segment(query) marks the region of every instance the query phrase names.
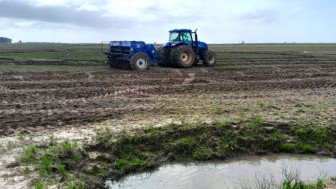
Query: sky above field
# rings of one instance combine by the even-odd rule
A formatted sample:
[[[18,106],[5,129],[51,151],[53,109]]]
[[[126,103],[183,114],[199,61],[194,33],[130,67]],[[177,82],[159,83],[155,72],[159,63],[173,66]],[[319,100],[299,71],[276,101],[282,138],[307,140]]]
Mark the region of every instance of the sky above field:
[[[151,43],[155,42],[162,43],[168,41],[168,30],[178,28],[198,29],[199,39],[209,43],[255,43],[295,43],[336,43],[336,1],[330,0],[221,0],[88,0],[0,0],[0,37],[9,37],[15,42],[21,41],[26,42],[57,42],[80,43],[98,43],[111,40],[141,40]]]

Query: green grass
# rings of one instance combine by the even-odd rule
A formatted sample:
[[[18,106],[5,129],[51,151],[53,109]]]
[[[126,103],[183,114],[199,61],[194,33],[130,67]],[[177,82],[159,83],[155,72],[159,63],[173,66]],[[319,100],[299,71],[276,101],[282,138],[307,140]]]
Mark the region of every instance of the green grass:
[[[319,179],[315,182],[317,183],[310,184],[312,183],[306,183],[302,181],[292,182],[284,181],[282,184],[282,185],[281,189],[321,189],[325,188],[326,185],[324,180],[323,179]]]
[[[191,144],[195,142],[196,141],[195,137],[194,137],[188,136],[190,137],[185,137],[178,140],[177,142],[183,144]]]
[[[129,172],[133,170],[135,170],[140,167],[144,165],[144,160],[142,160],[137,158],[135,159],[129,160],[123,159],[119,159],[116,161],[117,167],[123,171],[124,172]]]
[[[262,123],[261,118],[258,116],[254,116],[256,117],[251,117],[249,122],[248,125],[250,128],[258,128]]]
[[[213,122],[213,126],[214,125],[221,128],[222,127],[226,127],[230,125],[231,125],[231,121],[227,119],[223,119],[225,120]]]
[[[62,52],[24,52],[22,53],[0,53],[0,58],[10,58],[16,60],[25,60],[42,59],[63,59],[64,57],[64,56]]]
[[[30,147],[25,148],[23,154],[21,158],[21,161],[25,163],[31,163],[35,160],[34,159],[36,152],[36,147],[32,146]]]
[[[62,71],[73,72],[80,71],[85,72],[96,71],[111,72],[111,69],[106,65],[102,63],[101,65],[92,66],[90,65],[70,65],[15,65],[9,64],[1,65],[0,67],[0,71],[7,72],[40,72],[44,71],[57,72]]]
[[[52,169],[51,164],[52,162],[51,158],[46,155],[43,155],[41,159],[40,164],[38,169],[41,176],[43,177],[47,177],[52,171]]]
[[[104,61],[107,57],[101,52],[101,48],[100,44],[66,44],[44,43],[24,43],[20,44],[16,44],[8,45],[4,46],[0,45],[0,59],[28,60],[40,59],[53,60],[60,60],[83,61]]]
[[[84,189],[85,188],[85,184],[84,184],[81,182],[70,182],[67,187],[67,189]]]
[[[193,159],[198,160],[199,160],[203,161],[208,159],[212,157],[214,152],[213,151],[211,148],[199,148],[201,149],[196,149],[193,153],[192,155]]]
[[[39,180],[38,179],[35,183],[35,189],[45,189],[48,188],[44,185],[43,181]]]

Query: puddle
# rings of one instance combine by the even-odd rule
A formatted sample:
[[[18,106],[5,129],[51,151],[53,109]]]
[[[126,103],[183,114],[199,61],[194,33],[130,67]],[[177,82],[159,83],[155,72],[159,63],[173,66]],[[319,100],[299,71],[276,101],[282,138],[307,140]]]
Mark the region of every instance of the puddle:
[[[280,180],[284,178],[283,169],[290,171],[300,173],[300,179],[304,181],[314,181],[318,178],[328,178],[332,176],[336,176],[336,159],[310,155],[269,155],[267,156],[252,156],[222,161],[199,163],[187,163],[189,164],[177,163],[167,164],[160,167],[156,170],[151,172],[139,173],[128,176],[116,182],[107,181],[106,183],[109,189],[137,189],[141,188],[146,189],[185,189],[224,188],[232,189],[233,188],[256,188],[256,180],[261,180],[265,179],[269,182],[273,178],[275,183],[279,184]]]

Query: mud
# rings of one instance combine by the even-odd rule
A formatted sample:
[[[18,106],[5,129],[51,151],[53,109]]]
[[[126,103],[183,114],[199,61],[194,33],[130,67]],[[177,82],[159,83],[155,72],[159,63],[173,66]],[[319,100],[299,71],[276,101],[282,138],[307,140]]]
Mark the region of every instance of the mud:
[[[12,135],[20,133],[33,133],[45,128],[51,129],[69,125],[76,126],[116,119],[121,119],[135,115],[155,116],[157,111],[170,110],[166,104],[158,103],[158,99],[168,99],[177,98],[181,101],[185,98],[203,97],[206,102],[206,96],[234,94],[230,97],[232,101],[241,99],[243,93],[247,99],[251,93],[264,99],[282,100],[284,95],[279,98],[279,94],[290,93],[300,94],[308,98],[316,96],[327,98],[335,96],[336,82],[336,62],[331,55],[322,55],[304,54],[296,52],[257,52],[219,52],[219,64],[214,68],[209,68],[198,66],[188,69],[163,68],[155,67],[145,72],[111,69],[106,64],[106,71],[95,71],[95,62],[85,64],[93,67],[91,72],[80,71],[27,71],[20,72],[4,71],[0,72],[0,135]],[[27,61],[23,64],[34,65],[56,65],[60,66],[71,63],[59,61],[45,62]],[[247,58],[225,58],[226,53],[245,54]],[[259,54],[273,55],[269,58],[247,57],[252,54]],[[10,64],[21,65],[24,63],[14,61]]]
[[[306,124],[325,125],[336,125],[336,57],[334,51],[309,52],[283,51],[227,51],[217,50],[219,62],[215,68],[207,68],[201,65],[188,69],[153,67],[146,72],[112,69],[106,64],[100,62],[34,60],[26,61],[0,60],[0,152],[0,187],[27,188],[30,183],[30,178],[23,178],[22,167],[10,166],[19,159],[23,147],[49,142],[49,138],[52,134],[59,140],[67,140],[90,141],[100,129],[108,127],[116,131],[130,130],[135,128],[153,125],[159,126],[171,123],[220,121],[227,119],[234,121],[256,116],[261,117],[262,121],[275,123],[302,122]],[[285,124],[279,124],[285,129]]]

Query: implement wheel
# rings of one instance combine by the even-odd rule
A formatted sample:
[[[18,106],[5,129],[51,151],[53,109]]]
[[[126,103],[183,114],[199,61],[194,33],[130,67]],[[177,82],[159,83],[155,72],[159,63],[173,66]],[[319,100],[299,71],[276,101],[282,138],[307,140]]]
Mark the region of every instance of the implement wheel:
[[[205,52],[202,58],[203,60],[203,64],[208,67],[214,67],[216,63],[216,56],[215,52],[211,51],[206,51],[208,52]]]
[[[179,67],[186,68],[190,67],[194,64],[196,56],[193,50],[190,46],[185,45],[181,45],[172,49],[170,53],[170,59],[172,63],[177,65]]]
[[[151,60],[148,55],[142,52],[138,52],[134,54],[130,60],[130,66],[131,70],[147,70],[149,69],[151,64]]]

